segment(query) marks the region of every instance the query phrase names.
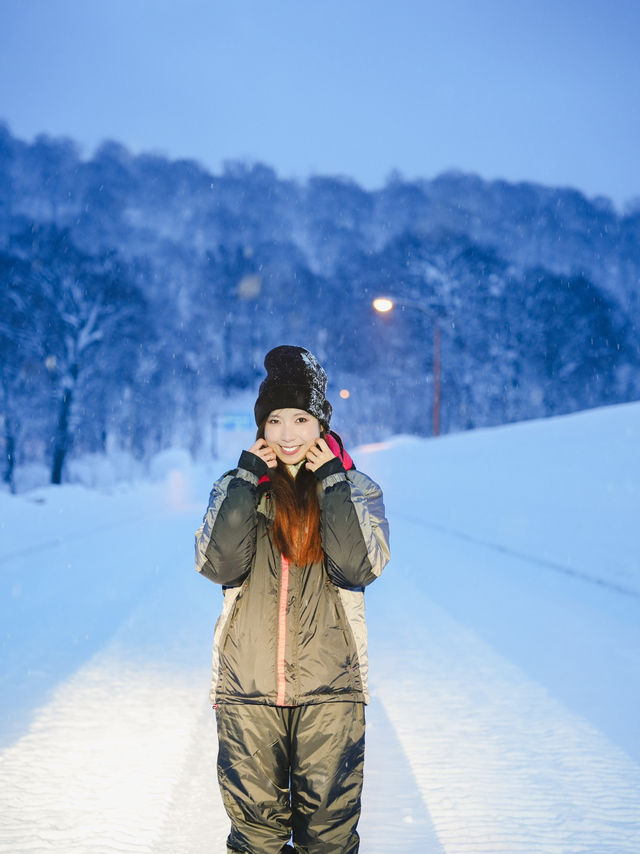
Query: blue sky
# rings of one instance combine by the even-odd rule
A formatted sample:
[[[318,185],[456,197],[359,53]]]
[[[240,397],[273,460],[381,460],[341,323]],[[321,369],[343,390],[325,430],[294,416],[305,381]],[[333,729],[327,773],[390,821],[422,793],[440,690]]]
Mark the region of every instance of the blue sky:
[[[29,139],[42,132],[76,138],[86,156],[104,139],[118,139],[136,152],[146,150],[199,160],[215,171],[228,159],[260,160],[274,166],[280,175],[303,178],[312,173],[348,175],[368,188],[380,186],[395,168],[407,177],[431,177],[451,167],[485,176],[577,187],[590,196],[608,195],[619,205],[640,194],[640,2],[625,0],[291,0],[1,0],[0,11],[0,116],[16,135]]]

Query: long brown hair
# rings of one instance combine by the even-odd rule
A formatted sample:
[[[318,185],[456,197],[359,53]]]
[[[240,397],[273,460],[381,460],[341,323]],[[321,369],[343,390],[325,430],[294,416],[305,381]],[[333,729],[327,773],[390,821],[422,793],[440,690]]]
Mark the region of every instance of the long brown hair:
[[[321,517],[317,491],[318,482],[314,474],[307,469],[304,461],[294,477],[290,475],[285,464],[278,459],[276,468],[269,469],[270,488],[275,504],[275,514],[272,535],[275,544],[285,558],[299,567],[323,560],[323,553],[321,535]],[[264,439],[264,424],[259,427],[257,436]]]

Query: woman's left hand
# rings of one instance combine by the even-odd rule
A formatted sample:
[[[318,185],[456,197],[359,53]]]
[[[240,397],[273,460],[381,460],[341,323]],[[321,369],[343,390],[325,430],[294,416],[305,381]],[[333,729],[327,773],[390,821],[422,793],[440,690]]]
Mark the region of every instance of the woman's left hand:
[[[306,455],[307,460],[306,464],[306,468],[311,471],[315,471],[327,462],[336,457],[329,448],[326,442],[323,438],[318,438],[314,445],[309,448]]]

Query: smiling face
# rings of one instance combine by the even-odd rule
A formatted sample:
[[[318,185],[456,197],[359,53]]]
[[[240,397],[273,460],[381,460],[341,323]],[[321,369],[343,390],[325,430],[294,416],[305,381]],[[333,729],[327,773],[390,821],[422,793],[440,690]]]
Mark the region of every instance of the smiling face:
[[[264,438],[268,445],[275,451],[277,458],[281,460],[288,465],[293,465],[304,459],[308,450],[320,436],[320,424],[317,418],[303,410],[287,408],[272,411],[265,422],[264,431]]]

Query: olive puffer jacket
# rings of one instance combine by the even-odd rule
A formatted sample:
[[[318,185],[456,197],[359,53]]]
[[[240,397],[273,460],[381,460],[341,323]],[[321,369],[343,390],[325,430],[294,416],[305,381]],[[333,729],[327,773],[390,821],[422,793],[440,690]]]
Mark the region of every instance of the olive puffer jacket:
[[[196,570],[224,587],[224,605],[214,633],[211,703],[251,703],[290,706],[344,700],[368,702],[367,675],[368,671],[364,587],[377,578],[389,559],[388,530],[381,490],[370,478],[355,469],[348,455],[342,453],[317,470],[324,561],[304,566],[291,565],[280,553],[269,536],[274,514],[273,499],[268,488],[268,468],[262,459],[243,451],[237,469],[226,474],[214,485],[202,526],[196,532]],[[337,443],[330,437],[332,451],[340,453]]]

